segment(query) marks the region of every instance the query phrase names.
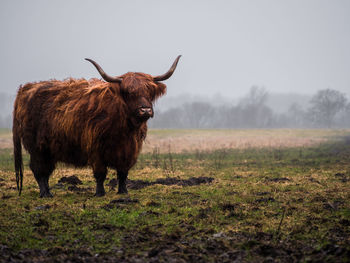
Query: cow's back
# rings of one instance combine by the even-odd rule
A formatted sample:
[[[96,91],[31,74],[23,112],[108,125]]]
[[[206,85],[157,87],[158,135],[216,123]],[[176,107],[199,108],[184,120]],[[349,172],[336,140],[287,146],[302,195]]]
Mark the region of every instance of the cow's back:
[[[58,112],[59,107],[73,99],[78,87],[73,84],[78,82],[74,80],[59,81],[53,80],[34,83],[27,83],[19,88],[14,107],[14,123],[17,122],[17,131],[22,139],[23,145],[29,152],[36,151],[43,147],[48,147],[47,143],[47,139],[52,133],[52,126],[54,122],[55,116]],[[80,80],[79,82],[83,87],[88,85],[87,81]]]

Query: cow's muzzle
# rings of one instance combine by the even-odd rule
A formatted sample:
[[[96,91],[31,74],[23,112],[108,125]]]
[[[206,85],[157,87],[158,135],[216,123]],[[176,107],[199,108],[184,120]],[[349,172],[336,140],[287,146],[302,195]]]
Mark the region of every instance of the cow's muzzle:
[[[147,119],[145,118],[149,119],[147,118],[152,118],[154,114],[153,109],[150,107],[140,107],[138,110],[138,115],[141,117]]]

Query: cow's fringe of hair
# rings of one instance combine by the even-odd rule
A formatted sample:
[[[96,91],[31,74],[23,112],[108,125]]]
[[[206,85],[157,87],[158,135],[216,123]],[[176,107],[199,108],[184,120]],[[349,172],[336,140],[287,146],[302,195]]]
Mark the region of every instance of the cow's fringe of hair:
[[[88,153],[92,150],[93,146],[100,137],[105,135],[106,132],[111,131],[112,127],[116,130],[127,126],[126,121],[127,116],[125,110],[125,104],[119,94],[119,85],[106,83],[95,79],[89,81],[83,80],[70,82],[70,88],[62,90],[55,98],[53,103],[57,106],[56,111],[49,112],[54,122],[51,132],[62,131],[71,138],[75,138],[75,142],[80,145],[86,145]],[[70,100],[65,100],[68,96]]]

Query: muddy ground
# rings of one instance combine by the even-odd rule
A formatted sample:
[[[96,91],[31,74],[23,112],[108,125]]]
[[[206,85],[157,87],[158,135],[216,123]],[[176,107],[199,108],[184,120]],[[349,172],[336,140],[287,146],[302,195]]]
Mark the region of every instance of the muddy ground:
[[[333,229],[334,244],[329,243],[316,249],[312,244],[307,245],[303,242],[281,240],[278,232],[274,235],[270,233],[258,232],[254,235],[241,232],[217,232],[210,230],[205,233],[199,233],[193,225],[184,223],[179,228],[179,232],[166,235],[162,235],[150,229],[146,229],[141,232],[131,232],[123,235],[121,246],[115,247],[109,253],[97,253],[92,249],[88,248],[76,249],[70,249],[66,247],[57,247],[50,249],[25,249],[15,252],[5,245],[0,245],[0,262],[126,262],[347,262],[350,258],[350,247],[335,245],[340,238],[346,240],[350,237],[340,229]],[[141,180],[128,180],[127,184],[129,189],[137,190],[157,184],[164,185],[194,186],[202,184],[209,184],[215,179],[211,177],[192,177],[188,179],[167,178],[156,180],[152,182]],[[53,188],[62,188],[66,186],[69,191],[78,192],[85,192],[92,189],[77,187],[83,183],[76,175],[66,177],[62,177]],[[132,199],[127,196],[110,201],[107,205],[102,206],[101,209],[124,209],[135,203],[139,203],[139,199]],[[227,203],[221,206],[221,210],[229,212],[227,217],[236,217],[236,205]],[[256,198],[255,202],[260,203],[275,202],[274,198]],[[202,219],[207,217],[208,208],[201,210],[197,217]],[[107,185],[113,190],[117,185],[117,179],[111,179]],[[102,230],[107,231],[115,229],[113,225],[101,225]],[[50,210],[50,205],[35,207],[36,210]],[[278,182],[288,181],[289,178],[278,178],[271,181]],[[152,201],[146,205],[156,207],[161,205]],[[343,220],[344,226],[350,227],[350,220]],[[259,192],[257,196],[267,196],[268,192]],[[37,225],[41,226],[47,224],[44,219]],[[336,174],[344,180],[345,174]],[[156,212],[149,211],[153,215],[157,216]]]
[[[193,233],[197,230],[193,226],[184,224],[181,232],[169,235],[160,235],[151,231],[146,231],[134,233],[129,233],[122,238],[122,245],[114,248],[108,253],[96,253],[91,249],[87,248],[81,249],[72,249],[60,247],[45,250],[35,249],[24,249],[17,252],[13,251],[5,245],[0,245],[0,262],[349,262],[350,256],[350,251],[348,248],[339,246],[334,244],[328,244],[323,247],[316,249],[310,244],[281,241],[278,238],[266,233],[261,232],[254,235],[249,235],[245,233],[226,233],[218,232],[201,233],[202,238],[193,238],[188,232]],[[348,238],[339,233],[334,233],[335,238]],[[106,231],[110,230],[114,226],[103,226]],[[151,247],[145,251],[143,247]],[[121,201],[124,205],[129,202]],[[132,251],[138,251],[136,254]],[[129,203],[136,202],[134,200]]]

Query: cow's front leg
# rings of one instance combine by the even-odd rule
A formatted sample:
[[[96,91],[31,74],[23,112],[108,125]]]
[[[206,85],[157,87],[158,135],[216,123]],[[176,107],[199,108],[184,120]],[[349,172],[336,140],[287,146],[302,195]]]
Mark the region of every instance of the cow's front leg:
[[[117,171],[118,185],[118,193],[120,194],[124,194],[128,193],[126,183],[127,178],[128,174],[128,172]]]
[[[100,197],[105,195],[104,182],[106,178],[107,170],[108,169],[104,166],[99,166],[95,165],[93,168],[93,171],[96,182],[96,191],[95,196]]]

